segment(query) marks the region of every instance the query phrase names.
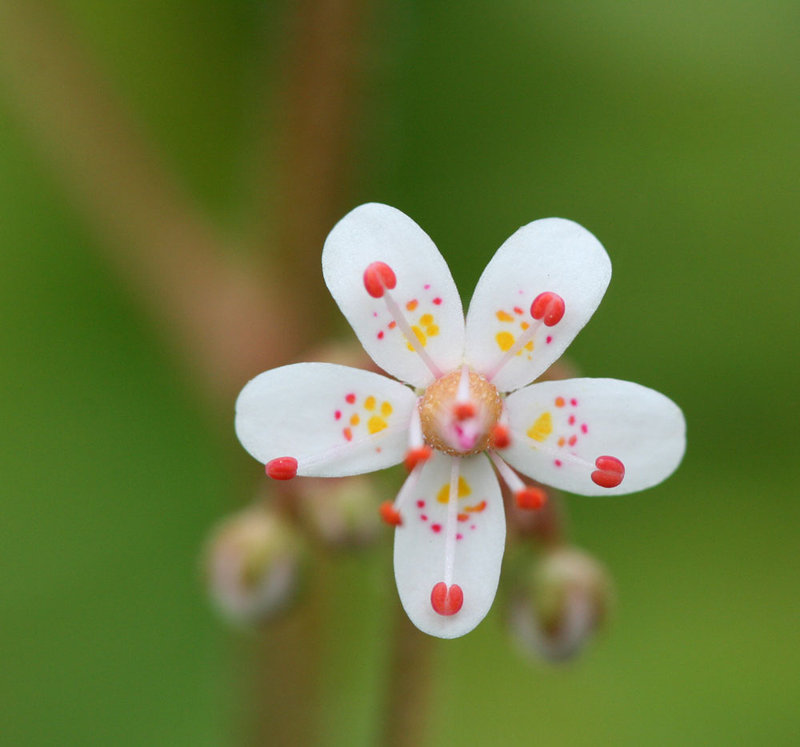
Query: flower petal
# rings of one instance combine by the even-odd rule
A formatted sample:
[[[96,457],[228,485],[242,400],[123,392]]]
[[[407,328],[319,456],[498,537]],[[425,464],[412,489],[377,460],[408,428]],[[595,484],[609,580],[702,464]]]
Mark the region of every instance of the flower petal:
[[[461,301],[446,263],[429,237],[414,221],[400,211],[386,205],[371,203],[356,208],[339,221],[326,239],[322,256],[323,273],[328,288],[365,349],[379,366],[395,377],[419,387],[427,386],[435,377],[422,358],[409,343],[383,296],[375,298],[365,288],[364,273],[375,262],[388,264],[396,278],[396,286],[387,294],[395,301],[422,350],[443,373],[461,365],[463,354],[464,324]]]
[[[601,301],[611,277],[610,260],[601,244],[590,232],[574,222],[557,217],[535,221],[521,228],[504,242],[486,268],[478,283],[467,314],[465,359],[475,370],[489,376],[500,391],[512,391],[531,382],[558,358],[589,319]],[[538,320],[531,315],[531,306],[538,297],[536,315]]]
[[[382,375],[344,366],[322,363],[301,363],[273,369],[261,374],[247,384],[239,395],[236,406],[236,432],[245,449],[263,464],[286,455],[298,461],[297,475],[304,476],[336,477],[363,473],[385,468],[402,461],[408,445],[408,427],[417,398],[409,388]]]
[[[686,449],[685,420],[679,407],[667,397],[653,390],[634,383],[611,379],[584,378],[533,384],[509,396],[506,401],[512,445],[501,452],[503,458],[519,471],[543,483],[578,494],[597,495],[630,493],[650,487],[664,480],[677,468]],[[612,457],[624,465],[624,476],[615,487],[603,487],[603,483],[615,482],[614,462],[595,463],[601,457]]]
[[[404,522],[395,531],[394,563],[397,586],[404,609],[414,624],[422,631],[441,638],[454,638],[469,632],[484,618],[492,604],[497,588],[505,540],[505,516],[499,485],[488,460],[482,455],[464,458],[450,457],[436,451],[432,458],[410,476],[398,504]],[[457,470],[455,481],[458,497],[451,506],[449,497],[453,463]],[[449,589],[451,597],[443,596]]]

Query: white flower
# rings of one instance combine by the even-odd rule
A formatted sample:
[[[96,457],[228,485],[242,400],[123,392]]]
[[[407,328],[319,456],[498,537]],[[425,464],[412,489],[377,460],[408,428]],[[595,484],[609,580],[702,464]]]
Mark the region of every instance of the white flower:
[[[236,432],[243,445],[277,480],[300,476],[346,476],[382,469],[406,461],[412,471],[392,506],[381,512],[396,527],[394,558],[397,587],[404,608],[418,629],[435,636],[451,639],[471,631],[488,612],[496,592],[505,542],[504,508],[494,466],[523,505],[533,505],[539,493],[530,493],[508,465],[542,483],[583,495],[630,493],[658,484],[675,470],[685,450],[685,421],[679,408],[665,396],[637,384],[610,379],[576,379],[529,384],[558,358],[597,308],[611,277],[610,259],[594,236],[572,221],[555,218],[539,220],[520,228],[500,248],[479,280],[465,322],[460,299],[447,265],[429,237],[409,217],[389,206],[368,203],[353,210],[334,227],[323,247],[322,264],[326,284],[369,355],[382,368],[410,386],[371,372],[331,364],[303,363],[267,371],[247,384],[237,400]]]

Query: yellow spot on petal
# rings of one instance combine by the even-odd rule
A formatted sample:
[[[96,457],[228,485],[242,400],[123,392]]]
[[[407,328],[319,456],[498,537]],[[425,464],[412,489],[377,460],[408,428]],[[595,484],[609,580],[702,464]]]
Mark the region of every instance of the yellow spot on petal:
[[[439,335],[439,327],[436,325],[429,325],[426,329],[426,333],[428,337],[433,337]]]
[[[434,320],[432,314],[426,313],[421,316],[419,320],[419,324],[423,326],[427,326],[432,324]]]
[[[384,417],[388,417],[393,412],[393,408],[390,402],[384,401],[381,406],[381,413]]]
[[[506,331],[502,331],[496,334],[496,341],[501,350],[505,352],[511,349],[515,341],[514,336],[510,333]]]
[[[530,326],[528,322],[523,321],[523,322],[520,323],[521,328],[523,331],[528,329],[529,327]]]
[[[532,351],[533,349],[533,342],[532,340],[525,344],[524,348],[529,351]]]
[[[496,316],[499,321],[508,322],[513,322],[513,316],[502,310],[496,311]]]
[[[464,478],[460,475],[458,482],[458,498],[463,498],[471,494],[471,488]],[[449,502],[449,493],[450,487],[449,483],[445,483],[438,492],[437,497],[437,501],[445,504]]]
[[[360,418],[358,414],[355,414],[351,416],[350,420],[350,424],[353,426],[357,426],[360,422]]]
[[[537,418],[535,422],[527,432],[528,437],[536,441],[543,442],[552,432],[552,420],[550,412],[545,412]]]
[[[367,424],[367,427],[370,434],[374,434],[388,427],[385,419],[377,415],[373,415],[369,420]]]
[[[374,396],[370,395],[365,399],[364,404],[365,409],[369,410],[373,410],[376,404],[376,400]]]
[[[426,335],[418,326],[414,326],[411,328],[418,340],[420,345],[423,347],[425,347],[427,343]],[[407,342],[408,348],[413,351],[414,347],[411,342]]]

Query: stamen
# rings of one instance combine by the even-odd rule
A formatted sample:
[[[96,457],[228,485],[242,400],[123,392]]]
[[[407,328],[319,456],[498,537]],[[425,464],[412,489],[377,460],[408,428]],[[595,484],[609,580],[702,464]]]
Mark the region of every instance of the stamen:
[[[402,525],[402,519],[398,510],[396,510],[392,501],[384,501],[379,508],[379,512],[382,520],[388,525],[397,527]]]
[[[379,506],[379,512],[381,517],[384,522],[392,526],[399,527],[403,525],[401,509],[408,497],[415,489],[421,473],[422,469],[414,469],[409,475],[402,486],[394,502],[386,501]]]
[[[424,445],[413,449],[409,449],[404,460],[404,464],[408,472],[411,472],[416,466],[429,460],[432,455],[433,451],[430,446]]]
[[[546,503],[547,495],[543,489],[525,484],[506,462],[501,459],[495,452],[489,450],[488,455],[514,496],[516,504],[520,508],[528,510],[536,510],[540,508]]]
[[[549,327],[554,325],[561,321],[565,312],[565,303],[562,297],[555,293],[547,291],[540,294],[533,301],[530,308],[530,313],[533,318],[537,320],[543,320],[544,324]]]
[[[364,273],[363,279],[365,287],[370,296],[377,298],[381,298],[384,294],[384,289],[393,289],[396,285],[396,276],[393,270],[386,263],[380,262],[373,262],[367,268]]]
[[[492,449],[505,449],[510,445],[511,441],[509,428],[506,425],[498,423],[492,428],[491,433],[490,444]]]
[[[516,340],[514,344],[501,358],[492,370],[485,375],[491,381],[504,366],[513,358],[534,338],[542,323],[546,326],[553,326],[560,322],[565,312],[565,303],[562,297],[555,293],[547,291],[538,295],[531,304],[530,311],[532,317],[537,323],[531,324]]]
[[[457,524],[458,506],[458,488],[459,480],[460,458],[454,456],[452,460],[449,490],[449,498],[447,508],[445,532],[445,543],[444,582],[449,586],[452,582],[455,560]]]
[[[289,480],[295,477],[297,473],[298,463],[295,458],[286,456],[274,459],[268,462],[265,466],[265,470],[268,477],[277,480]]]
[[[434,611],[443,616],[450,616],[456,614],[461,608],[463,604],[463,592],[459,585],[454,584],[449,586],[444,582],[438,582],[433,588],[431,594],[431,603]]]
[[[612,456],[600,456],[595,461],[596,470],[591,474],[591,478],[594,483],[605,488],[613,488],[619,485],[623,480],[625,473],[625,469],[623,463],[618,459]]]

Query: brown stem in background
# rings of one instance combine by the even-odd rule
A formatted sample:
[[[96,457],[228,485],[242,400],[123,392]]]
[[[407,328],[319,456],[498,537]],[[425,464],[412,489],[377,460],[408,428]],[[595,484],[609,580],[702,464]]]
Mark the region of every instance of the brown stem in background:
[[[423,744],[428,730],[429,706],[431,699],[433,643],[434,639],[422,633],[411,623],[400,605],[395,604],[396,611],[394,621],[393,644],[387,682],[389,686],[384,707],[378,743],[387,747],[418,747]]]
[[[297,352],[303,342],[294,317],[283,315],[285,287],[231,259],[212,226],[180,186],[151,143],[146,140],[87,54],[76,44],[74,31],[53,6],[41,0],[5,0],[0,6],[0,82],[6,85],[18,113],[48,162],[99,237],[97,246],[141,299],[158,325],[166,327],[170,341],[180,344],[193,373],[226,408],[242,384],[255,373]]]

